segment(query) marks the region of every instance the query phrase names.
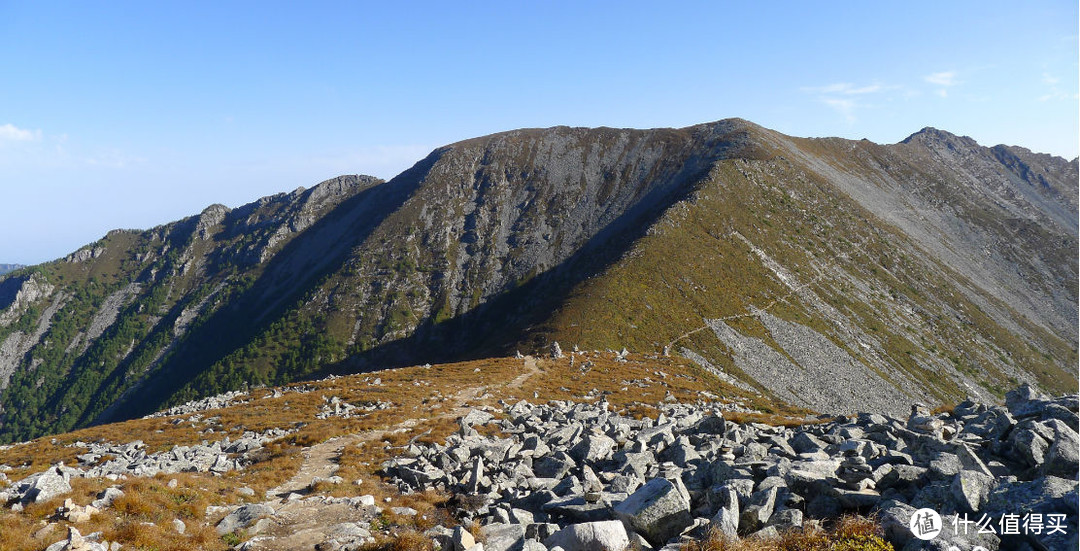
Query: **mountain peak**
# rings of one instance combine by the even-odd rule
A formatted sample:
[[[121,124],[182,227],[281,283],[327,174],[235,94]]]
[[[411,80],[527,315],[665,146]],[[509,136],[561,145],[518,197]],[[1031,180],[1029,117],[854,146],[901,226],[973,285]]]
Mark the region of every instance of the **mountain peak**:
[[[912,134],[900,142],[906,144],[916,143],[928,146],[937,145],[945,145],[954,148],[961,145],[965,147],[978,147],[979,145],[974,139],[968,136],[959,136],[946,131],[931,127],[924,127],[924,128]]]

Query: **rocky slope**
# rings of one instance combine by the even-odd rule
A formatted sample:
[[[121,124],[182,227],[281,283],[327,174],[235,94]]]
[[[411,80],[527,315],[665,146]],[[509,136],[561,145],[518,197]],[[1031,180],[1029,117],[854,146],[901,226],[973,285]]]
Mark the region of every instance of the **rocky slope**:
[[[897,145],[791,138],[737,119],[679,129],[648,130],[557,128],[512,131],[445,146],[389,182],[349,176],[235,210],[211,206],[202,215],[145,232],[116,232],[63,260],[19,272],[0,281],[0,439],[17,439],[112,419],[129,418],[190,399],[251,385],[282,383],[316,373],[355,371],[548,348],[552,343],[684,355],[736,387],[820,411],[871,410],[900,416],[911,401],[955,402],[970,394],[992,402],[1023,381],[1057,393],[1075,388],[1077,352],[1077,163],[1004,146],[989,148],[928,128]]]
[[[478,409],[460,419],[461,431],[443,443],[426,447],[385,463],[385,470],[404,492],[439,488],[460,497],[455,512],[465,523],[479,523],[488,550],[543,549],[559,546],[566,550],[641,548],[681,549],[680,545],[705,538],[710,527],[734,538],[776,539],[786,530],[803,528],[804,522],[831,520],[846,512],[874,512],[889,541],[899,550],[959,547],[1069,549],[1077,547],[1077,396],[1051,400],[1033,396],[1028,386],[1007,394],[1008,409],[965,401],[949,415],[933,415],[916,405],[906,422],[869,413],[794,429],[751,424],[731,426],[708,406],[667,405],[656,420],[626,418],[610,411],[607,403],[534,405],[523,401],[505,407],[502,420]],[[917,537],[909,522],[921,508],[930,508],[942,517],[933,544]],[[1058,528],[1010,530],[1007,518],[1036,513]],[[476,430],[492,424],[507,436],[481,436]],[[955,520],[983,521],[984,532]],[[451,541],[454,534],[432,530],[431,535]]]

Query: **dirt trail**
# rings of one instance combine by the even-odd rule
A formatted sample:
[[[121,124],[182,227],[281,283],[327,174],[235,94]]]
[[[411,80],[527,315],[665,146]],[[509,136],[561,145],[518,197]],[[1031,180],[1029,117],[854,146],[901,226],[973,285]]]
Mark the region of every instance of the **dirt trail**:
[[[317,476],[324,479],[333,475],[338,468],[338,460],[345,447],[359,443],[379,439],[390,433],[415,426],[419,421],[415,419],[408,419],[385,429],[334,437],[324,442],[306,448],[302,451],[303,461],[299,470],[292,478],[283,484],[270,490],[267,494],[282,498],[293,492],[299,493],[305,491]],[[476,386],[462,389],[451,398],[451,407],[439,414],[424,420],[434,420],[460,417],[468,413],[469,407],[464,407],[468,402],[477,400],[487,393],[488,386]],[[525,371],[506,384],[505,389],[518,389],[530,378],[539,371],[535,358],[528,356],[524,358]]]
[[[427,419],[409,418],[388,428],[335,437],[302,450],[303,461],[296,474],[284,483],[268,491],[266,504],[275,508],[272,524],[252,540],[247,548],[253,551],[282,551],[311,548],[325,540],[330,529],[338,523],[364,521],[362,512],[344,504],[331,504],[308,501],[283,501],[290,493],[305,494],[315,478],[329,478],[337,471],[341,454],[347,446],[380,439],[393,432],[412,427],[423,421],[462,417],[472,408],[465,404],[480,399],[486,395],[491,385],[480,385],[462,389],[452,396],[447,409]],[[523,362],[525,370],[500,389],[517,389],[540,371],[536,359],[527,355]]]

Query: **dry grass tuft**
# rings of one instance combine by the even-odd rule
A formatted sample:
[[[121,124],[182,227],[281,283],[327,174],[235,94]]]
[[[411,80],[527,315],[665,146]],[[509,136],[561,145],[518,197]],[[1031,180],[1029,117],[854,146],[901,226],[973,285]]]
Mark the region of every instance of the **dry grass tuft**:
[[[944,413],[953,414],[954,411],[957,405],[956,403],[946,403],[941,405],[934,408],[931,412],[931,414],[936,415]]]
[[[431,539],[418,532],[409,530],[399,535],[386,547],[382,548],[388,551],[433,551],[434,547]]]

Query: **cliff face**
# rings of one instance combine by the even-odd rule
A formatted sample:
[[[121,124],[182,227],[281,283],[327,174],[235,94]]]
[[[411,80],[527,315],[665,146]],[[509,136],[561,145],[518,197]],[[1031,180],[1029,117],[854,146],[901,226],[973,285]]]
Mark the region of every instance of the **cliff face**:
[[[790,138],[737,119],[687,128],[648,130],[557,128],[508,132],[445,146],[389,182],[349,176],[232,210],[211,206],[202,215],[144,232],[116,232],[60,261],[17,272],[0,283],[0,401],[5,409],[0,438],[19,438],[152,411],[167,404],[250,384],[281,383],[321,371],[373,369],[548,347],[554,341],[581,346],[683,354],[740,386],[810,408],[894,411],[913,398],[942,403],[974,394],[992,398],[1025,380],[1055,391],[1074,388],[1077,339],[1077,163],[1004,146],[990,148],[928,128],[897,145]]]

